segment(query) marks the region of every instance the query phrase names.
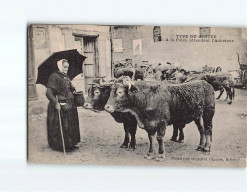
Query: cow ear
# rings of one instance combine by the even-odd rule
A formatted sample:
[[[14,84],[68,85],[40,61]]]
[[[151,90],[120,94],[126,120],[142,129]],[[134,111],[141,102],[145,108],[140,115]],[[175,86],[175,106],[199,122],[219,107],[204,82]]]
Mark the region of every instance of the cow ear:
[[[129,92],[137,93],[138,91],[137,87],[132,84],[131,84],[129,88]]]

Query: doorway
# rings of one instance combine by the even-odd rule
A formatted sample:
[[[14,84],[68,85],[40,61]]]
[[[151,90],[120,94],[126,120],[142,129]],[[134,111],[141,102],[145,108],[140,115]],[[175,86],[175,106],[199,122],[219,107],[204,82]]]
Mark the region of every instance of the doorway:
[[[87,94],[89,86],[88,84],[91,84],[94,79],[99,76],[99,72],[98,51],[98,36],[93,36],[77,34],[73,34],[75,38],[74,41],[74,46],[78,51],[78,52],[87,57],[83,63],[83,72],[79,77],[79,75],[75,78],[73,80],[75,86],[79,91],[83,90],[85,94]]]
[[[87,93],[89,86],[88,84],[91,84],[96,77],[99,77],[99,71],[98,54],[98,50],[97,37],[87,36],[83,36],[83,52],[86,57],[87,57],[84,62],[84,70],[83,68],[85,79],[85,92]]]

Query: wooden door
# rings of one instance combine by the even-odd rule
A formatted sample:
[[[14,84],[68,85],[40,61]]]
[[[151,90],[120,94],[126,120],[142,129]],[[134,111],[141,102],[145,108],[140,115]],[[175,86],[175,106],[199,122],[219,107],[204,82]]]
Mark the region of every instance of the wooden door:
[[[83,47],[84,55],[87,57],[85,61],[84,62],[84,67],[85,85],[85,92],[87,93],[89,85],[88,84],[92,83],[92,82],[95,78],[99,76],[98,56],[97,47],[97,37],[83,37]]]

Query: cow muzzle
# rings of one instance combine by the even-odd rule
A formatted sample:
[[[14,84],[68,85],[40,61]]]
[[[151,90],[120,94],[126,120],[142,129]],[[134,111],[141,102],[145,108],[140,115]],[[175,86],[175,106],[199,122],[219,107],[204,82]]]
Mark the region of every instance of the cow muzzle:
[[[107,106],[106,104],[104,108],[107,112],[112,113],[114,112],[114,110],[113,106],[107,104]]]
[[[87,109],[92,109],[93,107],[91,103],[84,103],[84,107]]]

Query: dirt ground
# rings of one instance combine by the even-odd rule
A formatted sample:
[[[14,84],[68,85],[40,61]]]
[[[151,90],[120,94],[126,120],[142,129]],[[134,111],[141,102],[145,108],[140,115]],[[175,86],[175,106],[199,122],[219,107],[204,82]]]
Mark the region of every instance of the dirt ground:
[[[225,92],[220,100],[216,100],[216,112],[213,121],[213,140],[210,154],[205,154],[195,150],[199,143],[199,131],[194,123],[187,124],[184,130],[185,135],[185,139],[184,143],[179,143],[170,141],[172,134],[172,126],[168,126],[165,137],[165,153],[166,157],[163,162],[158,162],[154,160],[147,160],[144,157],[148,150],[149,142],[146,131],[138,127],[136,135],[136,151],[129,151],[120,147],[124,139],[124,132],[123,125],[114,121],[110,114],[104,111],[97,113],[90,110],[86,110],[82,108],[78,108],[80,126],[81,140],[79,149],[67,153],[66,158],[61,151],[60,153],[49,148],[47,141],[46,122],[46,113],[38,114],[38,112],[28,116],[28,163],[35,163],[78,164],[117,165],[133,165],[178,166],[221,166],[242,167],[246,166],[247,120],[247,89],[235,89],[235,98],[232,105],[228,105],[224,99],[226,95]],[[156,150],[159,148],[156,142]],[[216,95],[220,94],[216,91]]]

